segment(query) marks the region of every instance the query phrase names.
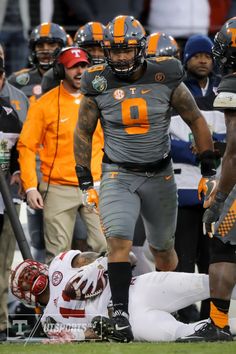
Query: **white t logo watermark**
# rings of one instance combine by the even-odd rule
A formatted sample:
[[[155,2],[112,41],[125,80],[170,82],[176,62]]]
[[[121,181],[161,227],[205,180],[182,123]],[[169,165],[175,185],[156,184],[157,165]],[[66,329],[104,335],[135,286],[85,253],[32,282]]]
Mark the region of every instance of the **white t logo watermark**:
[[[19,330],[15,333],[18,335],[23,335],[24,333],[22,329],[22,325],[27,325],[28,323],[28,321],[26,320],[13,320],[13,325],[17,325],[18,329]]]

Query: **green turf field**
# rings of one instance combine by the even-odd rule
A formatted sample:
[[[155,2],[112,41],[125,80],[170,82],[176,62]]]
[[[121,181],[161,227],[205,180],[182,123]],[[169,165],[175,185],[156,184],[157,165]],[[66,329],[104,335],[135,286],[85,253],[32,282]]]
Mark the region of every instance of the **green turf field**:
[[[185,344],[179,343],[134,343],[126,344],[104,343],[100,343],[60,344],[26,344],[28,345],[20,344],[0,344],[0,354],[26,354],[30,353],[39,354],[53,353],[58,354],[131,354],[196,354],[236,354],[236,340],[235,342],[223,343],[189,343]]]

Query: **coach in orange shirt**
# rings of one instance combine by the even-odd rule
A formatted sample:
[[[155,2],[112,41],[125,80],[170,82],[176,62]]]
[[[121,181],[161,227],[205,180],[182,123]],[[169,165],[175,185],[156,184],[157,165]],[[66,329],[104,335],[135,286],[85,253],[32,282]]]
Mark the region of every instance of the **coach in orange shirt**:
[[[18,142],[19,158],[22,182],[27,198],[27,202],[32,209],[44,209],[44,232],[46,251],[46,261],[48,262],[60,252],[70,249],[77,210],[80,209],[81,215],[87,227],[88,233],[88,244],[90,239],[94,251],[104,251],[106,247],[106,242],[101,230],[98,215],[83,206],[82,193],[78,187],[78,181],[74,170],[75,163],[73,149],[73,135],[78,116],[78,111],[81,99],[80,86],[80,79],[82,74],[90,64],[89,57],[84,50],[73,47],[67,47],[59,55],[56,67],[62,80],[60,85],[41,97],[37,102],[31,105]],[[36,172],[35,156],[38,151],[41,163],[41,170],[43,177],[38,190],[38,184]],[[96,146],[99,151],[102,147]],[[93,175],[97,175],[96,170]]]

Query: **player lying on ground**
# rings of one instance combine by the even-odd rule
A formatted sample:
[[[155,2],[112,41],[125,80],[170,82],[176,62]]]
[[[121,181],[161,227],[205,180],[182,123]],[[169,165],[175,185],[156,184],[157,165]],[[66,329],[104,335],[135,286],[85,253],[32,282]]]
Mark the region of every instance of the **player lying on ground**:
[[[100,338],[109,340],[122,341],[114,327],[111,331],[112,322],[107,319],[111,296],[108,280],[106,275],[107,257],[98,257],[98,253],[71,250],[60,254],[54,258],[49,268],[45,265],[31,260],[27,260],[19,264],[12,273],[11,280],[11,289],[13,294],[28,305],[40,304],[46,306],[41,320],[44,331],[52,339],[59,338],[67,340],[82,340],[92,338],[98,338],[91,328],[98,330],[101,315],[105,323],[109,322],[108,332],[103,332]],[[185,324],[178,321],[170,314],[191,304],[209,298],[209,282],[208,275],[171,272],[151,272],[132,279],[129,294],[129,313],[135,341],[173,341],[182,336],[191,334],[196,324]],[[236,319],[230,323],[232,333],[236,335]],[[232,298],[236,299],[236,288],[234,288]]]

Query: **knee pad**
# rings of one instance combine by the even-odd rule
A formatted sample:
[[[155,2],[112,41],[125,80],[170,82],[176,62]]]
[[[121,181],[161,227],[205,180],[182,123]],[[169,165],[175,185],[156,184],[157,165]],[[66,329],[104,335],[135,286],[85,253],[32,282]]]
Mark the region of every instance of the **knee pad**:
[[[230,243],[226,243],[222,242],[219,238],[215,237],[213,237],[210,241],[210,264],[214,263],[223,262],[232,263],[236,263],[236,245],[231,245]]]

